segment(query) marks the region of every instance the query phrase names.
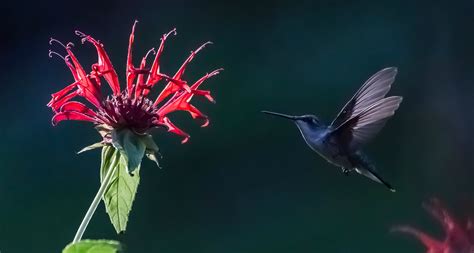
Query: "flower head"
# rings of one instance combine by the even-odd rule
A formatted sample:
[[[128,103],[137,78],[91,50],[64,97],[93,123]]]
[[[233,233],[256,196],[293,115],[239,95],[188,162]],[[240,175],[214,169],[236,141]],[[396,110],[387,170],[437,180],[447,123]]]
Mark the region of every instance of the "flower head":
[[[423,243],[427,249],[427,253],[470,253],[474,252],[474,225],[470,219],[464,224],[458,223],[444,207],[440,203],[437,199],[432,199],[430,202],[423,205],[428,212],[440,222],[446,235],[444,240],[437,240],[433,238],[425,233],[413,228],[409,226],[400,226],[393,229],[395,231],[411,234]]]
[[[172,35],[176,35],[176,30],[174,29],[161,37],[161,42],[157,50],[151,49],[142,59],[138,67],[134,66],[132,59],[132,50],[135,29],[137,22],[135,21],[129,39],[128,55],[126,67],[126,88],[120,88],[119,79],[110,59],[101,43],[90,36],[78,31],[74,32],[80,37],[82,43],[91,43],[96,49],[98,58],[96,63],[92,64],[90,71],[86,71],[72,51],[74,45],[70,42],[65,45],[54,39],[50,39],[50,44],[57,43],[65,49],[67,55],[63,56],[51,50],[49,56],[56,55],[62,58],[72,74],[74,81],[63,89],[53,94],[48,106],[52,108],[54,115],[52,119],[53,125],[65,120],[76,120],[93,122],[103,137],[102,143],[107,144],[112,143],[112,130],[127,129],[138,135],[146,135],[151,128],[163,126],[171,132],[183,137],[182,144],[190,138],[188,134],[173,124],[167,116],[171,113],[178,110],[190,112],[191,118],[203,120],[203,127],[207,126],[209,122],[207,116],[189,103],[194,95],[203,96],[214,103],[209,91],[199,89],[200,85],[209,78],[219,73],[220,69],[210,72],[191,84],[182,78],[187,66],[202,49],[212,42],[207,42],[192,52],[174,75],[170,76],[160,72],[160,58],[164,49],[165,41]],[[156,99],[149,98],[150,91],[159,81],[164,81],[164,87]],[[102,83],[105,80],[111,90],[111,94],[107,96],[103,94]],[[148,56],[155,54],[154,60],[151,65],[147,64]],[[89,105],[73,100],[79,97],[85,99]]]

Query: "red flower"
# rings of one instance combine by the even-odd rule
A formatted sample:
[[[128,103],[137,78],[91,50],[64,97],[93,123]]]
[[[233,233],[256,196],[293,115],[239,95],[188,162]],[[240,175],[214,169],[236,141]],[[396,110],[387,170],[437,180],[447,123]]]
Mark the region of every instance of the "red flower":
[[[474,253],[474,225],[470,219],[465,225],[458,223],[440,203],[438,200],[434,199],[423,205],[426,210],[440,222],[446,235],[444,241],[437,240],[422,232],[409,226],[403,226],[397,227],[393,230],[396,231],[406,233],[413,235],[425,245],[427,249],[427,253]]]
[[[165,126],[169,131],[184,137],[182,144],[188,140],[189,135],[174,125],[169,119],[167,115],[175,111],[180,110],[189,112],[194,119],[200,119],[204,120],[203,127],[207,126],[209,122],[207,116],[189,103],[194,95],[206,97],[209,101],[214,102],[209,91],[199,89],[200,85],[207,79],[219,73],[222,69],[215,70],[205,75],[190,85],[182,78],[188,64],[192,61],[196,54],[212,42],[207,42],[192,52],[175,74],[171,77],[160,72],[160,58],[163,52],[165,40],[171,35],[176,35],[175,29],[162,36],[158,50],[152,49],[142,58],[139,67],[135,67],[132,62],[132,49],[136,21],[133,26],[129,39],[128,55],[126,73],[126,89],[121,89],[117,74],[102,44],[90,36],[78,31],[74,32],[82,38],[82,43],[89,42],[96,48],[98,56],[97,62],[92,64],[91,71],[87,73],[71,50],[74,45],[70,42],[65,45],[54,39],[50,39],[50,45],[54,42],[63,46],[68,54],[64,57],[54,51],[50,51],[50,57],[54,54],[60,56],[64,61],[74,77],[74,82],[58,92],[52,94],[52,99],[48,104],[55,114],[52,119],[53,126],[64,120],[76,120],[94,122],[104,138],[104,143],[110,144],[110,130],[127,128],[139,135],[145,135],[150,128]],[[166,81],[164,88],[154,101],[149,96],[150,90],[161,80]],[[102,78],[106,81],[112,92],[109,96],[103,96],[101,84]],[[147,58],[151,53],[156,54],[152,65],[147,67]],[[72,100],[77,97],[83,97],[91,106]]]

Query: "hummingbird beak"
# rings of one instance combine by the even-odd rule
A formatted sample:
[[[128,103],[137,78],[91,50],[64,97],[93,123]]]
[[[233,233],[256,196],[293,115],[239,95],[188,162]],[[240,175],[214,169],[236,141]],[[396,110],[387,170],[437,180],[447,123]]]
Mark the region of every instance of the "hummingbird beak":
[[[263,113],[276,116],[292,120],[296,120],[297,118],[296,116],[288,115],[274,112],[268,111],[260,111]]]

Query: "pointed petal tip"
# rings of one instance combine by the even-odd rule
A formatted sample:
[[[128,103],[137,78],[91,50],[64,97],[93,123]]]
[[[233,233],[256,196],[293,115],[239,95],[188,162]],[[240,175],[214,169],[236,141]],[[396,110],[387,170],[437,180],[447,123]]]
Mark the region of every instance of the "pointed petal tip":
[[[189,141],[189,136],[185,137],[181,142],[181,144],[185,144],[186,143]]]
[[[162,40],[164,39],[166,40],[168,36],[170,36],[172,33],[175,37],[177,34],[177,30],[178,29],[174,28],[167,33],[163,34],[162,38],[160,40],[164,41]]]
[[[205,118],[205,122],[201,125],[201,129],[202,128],[209,126],[209,122],[210,123],[209,119]]]

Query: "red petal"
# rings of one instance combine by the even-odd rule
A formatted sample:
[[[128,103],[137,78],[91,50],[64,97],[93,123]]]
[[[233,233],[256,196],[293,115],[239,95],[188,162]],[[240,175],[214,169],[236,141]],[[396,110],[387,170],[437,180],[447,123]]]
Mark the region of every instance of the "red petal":
[[[189,90],[189,87],[188,87],[181,82],[176,82],[170,81],[165,87],[156,100],[154,104],[156,105],[163,101],[165,99],[170,95],[184,88],[184,89]],[[181,81],[181,78],[185,71],[188,64],[192,61],[199,51],[201,51],[206,45],[211,44],[213,43],[210,42],[206,42],[194,51],[191,51],[191,53],[176,73],[173,77],[172,79],[176,80]]]
[[[168,131],[179,135],[184,137],[184,138],[181,142],[182,144],[186,143],[189,139],[189,134],[188,134],[177,127],[166,117],[163,117],[161,122],[160,123],[168,128]]]
[[[56,102],[67,95],[69,96],[72,95],[67,93],[71,93],[74,88],[76,88],[78,83],[76,82],[73,83],[67,86],[61,90],[57,92],[52,94],[52,98],[48,104],[46,105],[53,108],[53,110],[57,110],[61,105],[57,106],[53,106],[58,103]],[[74,95],[74,96],[77,95],[76,91]]]
[[[158,117],[163,117],[168,114],[174,111],[180,110],[189,112],[193,119],[200,118],[200,119],[204,119],[206,121],[200,126],[204,127],[208,125],[209,124],[208,117],[201,112],[195,107],[185,100],[187,96],[186,97],[187,94],[183,92],[181,96],[177,99],[176,99],[171,103],[167,105],[162,107],[158,112]]]
[[[198,95],[203,96],[211,102],[213,103],[217,103],[216,102],[212,96],[210,95],[210,91],[206,90],[194,90],[193,93],[194,95]]]
[[[166,104],[161,107],[157,113],[160,118],[174,111],[179,110],[188,111],[194,119],[199,118],[205,120],[201,127],[208,126],[209,122],[208,117],[201,112],[195,107],[190,104],[190,100],[191,100],[194,94],[199,95],[203,95],[211,101],[214,102],[214,99],[210,95],[210,91],[197,90],[202,83],[209,78],[218,74],[223,69],[218,69],[207,74],[194,83],[190,88],[193,90],[189,93],[184,91],[178,94],[175,94]]]
[[[167,85],[162,91],[157,98],[154,103],[154,106],[156,106],[160,103],[170,95],[179,91],[183,90],[183,89],[187,91],[187,92],[191,92],[191,88],[187,85],[185,81],[175,79],[166,77],[169,81]]]
[[[208,73],[202,77],[191,86],[191,87],[193,90],[197,90],[200,85],[206,80],[209,78],[214,76],[220,73],[220,71],[223,71],[223,68],[219,68],[221,69],[217,69],[209,73]]]
[[[93,117],[97,117],[97,116],[96,112],[89,108],[85,105],[79,102],[75,101],[71,101],[66,103],[65,103],[61,106],[60,111],[61,112],[65,112],[70,111],[79,112],[88,116]]]
[[[77,87],[78,83],[79,82],[75,82],[67,86],[61,90],[57,92],[52,94],[53,99],[58,99],[64,96],[68,93],[70,93],[73,89]]]
[[[167,38],[172,34],[176,35],[176,28],[174,28],[174,29],[167,33],[162,36],[160,45],[158,49],[154,60],[152,66],[150,70],[150,74],[146,82],[146,84],[151,87],[150,88],[154,86],[158,81],[162,79],[162,76],[159,75],[160,67],[160,63],[159,61],[164,49],[164,45]]]
[[[142,95],[142,91],[146,88],[148,92],[149,90],[148,84],[147,86],[145,83],[145,75],[150,72],[146,71],[148,72],[138,74],[138,76],[135,88],[135,97],[143,96]],[[142,59],[141,63],[140,64],[140,69],[143,70],[145,69],[146,64],[146,60],[151,52],[155,53],[155,49],[153,48],[152,47]]]
[[[434,217],[441,223],[444,228],[444,229],[448,234],[452,232],[453,232],[460,235],[464,233],[463,230],[458,224],[452,217],[446,209],[441,204],[437,199],[430,199],[432,200],[428,203],[424,203],[424,208]]]
[[[190,100],[194,94],[199,95],[201,95],[205,97],[210,101],[214,103],[215,101],[210,94],[210,91],[198,90],[199,86],[205,81],[209,78],[214,76],[220,73],[223,69],[221,68],[222,69],[217,69],[211,72],[212,73],[207,73],[206,75],[202,77],[191,86],[192,91],[193,91],[191,95],[189,96],[188,100]]]
[[[59,99],[55,99],[53,96],[53,98],[48,104],[53,110],[54,111],[56,112],[63,104],[67,102],[79,94],[78,93],[77,91],[74,92],[70,93],[66,95]]]
[[[177,72],[173,77],[173,79],[181,79],[181,78],[185,71],[187,66],[193,59],[197,54],[200,51],[207,45],[213,43],[209,41],[210,42],[207,42],[202,45],[194,51],[191,51],[191,53],[187,59],[185,61]]]
[[[69,60],[70,56],[68,54],[65,58],[65,62],[67,66],[70,70],[73,76],[75,81],[78,81],[79,79],[78,74],[74,67]]]
[[[79,83],[78,88],[82,92],[81,96],[84,96],[87,100],[93,104],[98,108],[101,108],[100,104],[101,94],[100,90],[96,83],[92,82],[89,78],[81,65],[77,59],[68,46],[66,48],[67,52],[73,63],[75,71],[76,71],[78,80]]]
[[[69,111],[67,112],[60,112],[53,116],[52,120],[52,124],[55,125],[56,125],[60,122],[66,120],[73,120],[84,121],[95,122],[97,121],[93,118],[84,114],[83,114],[79,112]]]
[[[134,68],[132,60],[132,48],[134,40],[135,27],[138,22],[136,19],[133,25],[131,33],[129,37],[129,41],[127,59],[127,88],[128,94],[132,94],[133,88],[133,79],[134,81],[136,75],[133,70],[134,70]]]
[[[76,30],[76,34],[82,37],[82,42],[87,41],[93,44],[97,51],[98,56],[98,60],[97,64],[99,75],[104,77],[108,83],[112,90],[115,95],[120,94],[120,87],[118,77],[116,72],[102,44],[97,41],[89,35],[86,35],[81,32],[77,31]]]
[[[392,230],[392,231],[396,232],[400,232],[410,234],[420,240],[429,251],[427,252],[443,252],[440,250],[444,249],[444,247],[443,243],[436,240],[435,240],[426,234],[420,231],[410,227],[404,226],[400,226],[402,227],[397,227]]]

